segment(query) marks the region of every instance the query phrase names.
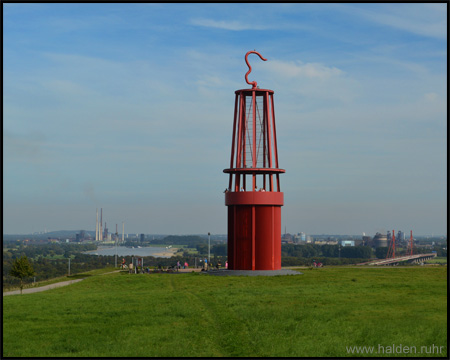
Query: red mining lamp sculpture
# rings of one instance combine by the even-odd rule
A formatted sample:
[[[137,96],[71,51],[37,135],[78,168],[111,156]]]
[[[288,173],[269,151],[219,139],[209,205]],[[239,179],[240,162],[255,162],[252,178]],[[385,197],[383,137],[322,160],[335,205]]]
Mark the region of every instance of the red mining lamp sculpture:
[[[280,189],[279,174],[286,171],[278,168],[278,159],[273,94],[273,90],[258,89],[256,81],[249,82],[247,77],[252,71],[247,59],[249,54],[257,54],[263,61],[267,61],[257,51],[250,51],[244,56],[249,69],[245,76],[246,82],[252,85],[251,89],[236,90],[230,169],[222,170],[229,175],[229,185],[225,193],[225,203],[228,208],[228,266],[230,270],[281,270],[281,207],[284,202],[283,194]]]

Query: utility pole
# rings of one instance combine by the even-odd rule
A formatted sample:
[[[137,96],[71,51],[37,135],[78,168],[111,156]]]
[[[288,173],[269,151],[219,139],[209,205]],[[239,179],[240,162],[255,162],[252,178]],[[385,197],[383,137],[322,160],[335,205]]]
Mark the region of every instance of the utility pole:
[[[208,232],[208,266],[211,266],[210,259],[210,232]]]
[[[70,256],[68,259],[68,276],[70,276]]]

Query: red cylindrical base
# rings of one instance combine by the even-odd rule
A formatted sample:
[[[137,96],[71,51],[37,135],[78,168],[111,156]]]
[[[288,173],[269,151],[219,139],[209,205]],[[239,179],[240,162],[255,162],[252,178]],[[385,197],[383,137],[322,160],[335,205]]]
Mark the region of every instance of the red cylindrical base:
[[[281,205],[228,205],[228,267],[232,270],[277,270],[281,269]]]

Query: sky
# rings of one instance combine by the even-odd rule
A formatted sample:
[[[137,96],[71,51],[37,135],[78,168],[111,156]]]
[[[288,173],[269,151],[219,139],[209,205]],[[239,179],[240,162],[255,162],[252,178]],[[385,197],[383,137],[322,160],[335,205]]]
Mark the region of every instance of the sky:
[[[282,232],[316,234],[374,234],[379,231],[413,231],[414,235],[447,234],[447,3],[248,4],[66,3],[3,4],[3,234],[24,234],[48,230],[95,230],[97,209],[103,208],[103,220],[111,231],[125,222],[125,233],[168,234],[227,234],[227,215],[223,191],[228,185],[228,175],[222,172],[230,162],[235,90],[249,88],[244,77],[248,69],[243,58],[249,50],[258,50],[268,61],[262,62],[256,54],[248,57],[253,70],[248,79],[262,88],[274,90],[279,166],[287,171],[279,177],[285,201],[282,211]]]

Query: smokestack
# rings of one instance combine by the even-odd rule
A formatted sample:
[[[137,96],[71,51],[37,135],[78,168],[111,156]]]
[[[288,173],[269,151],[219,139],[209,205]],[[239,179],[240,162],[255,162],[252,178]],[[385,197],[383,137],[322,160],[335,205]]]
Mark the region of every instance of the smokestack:
[[[122,222],[123,227],[122,232],[122,242],[124,242],[124,222]]]
[[[98,238],[98,224],[99,226],[98,221],[98,207],[96,210],[96,228],[95,239],[96,241],[100,240]]]
[[[103,225],[102,218],[102,207],[101,209],[100,224],[100,231],[99,235],[100,239],[98,240],[102,241],[103,239],[103,230],[102,223]]]

